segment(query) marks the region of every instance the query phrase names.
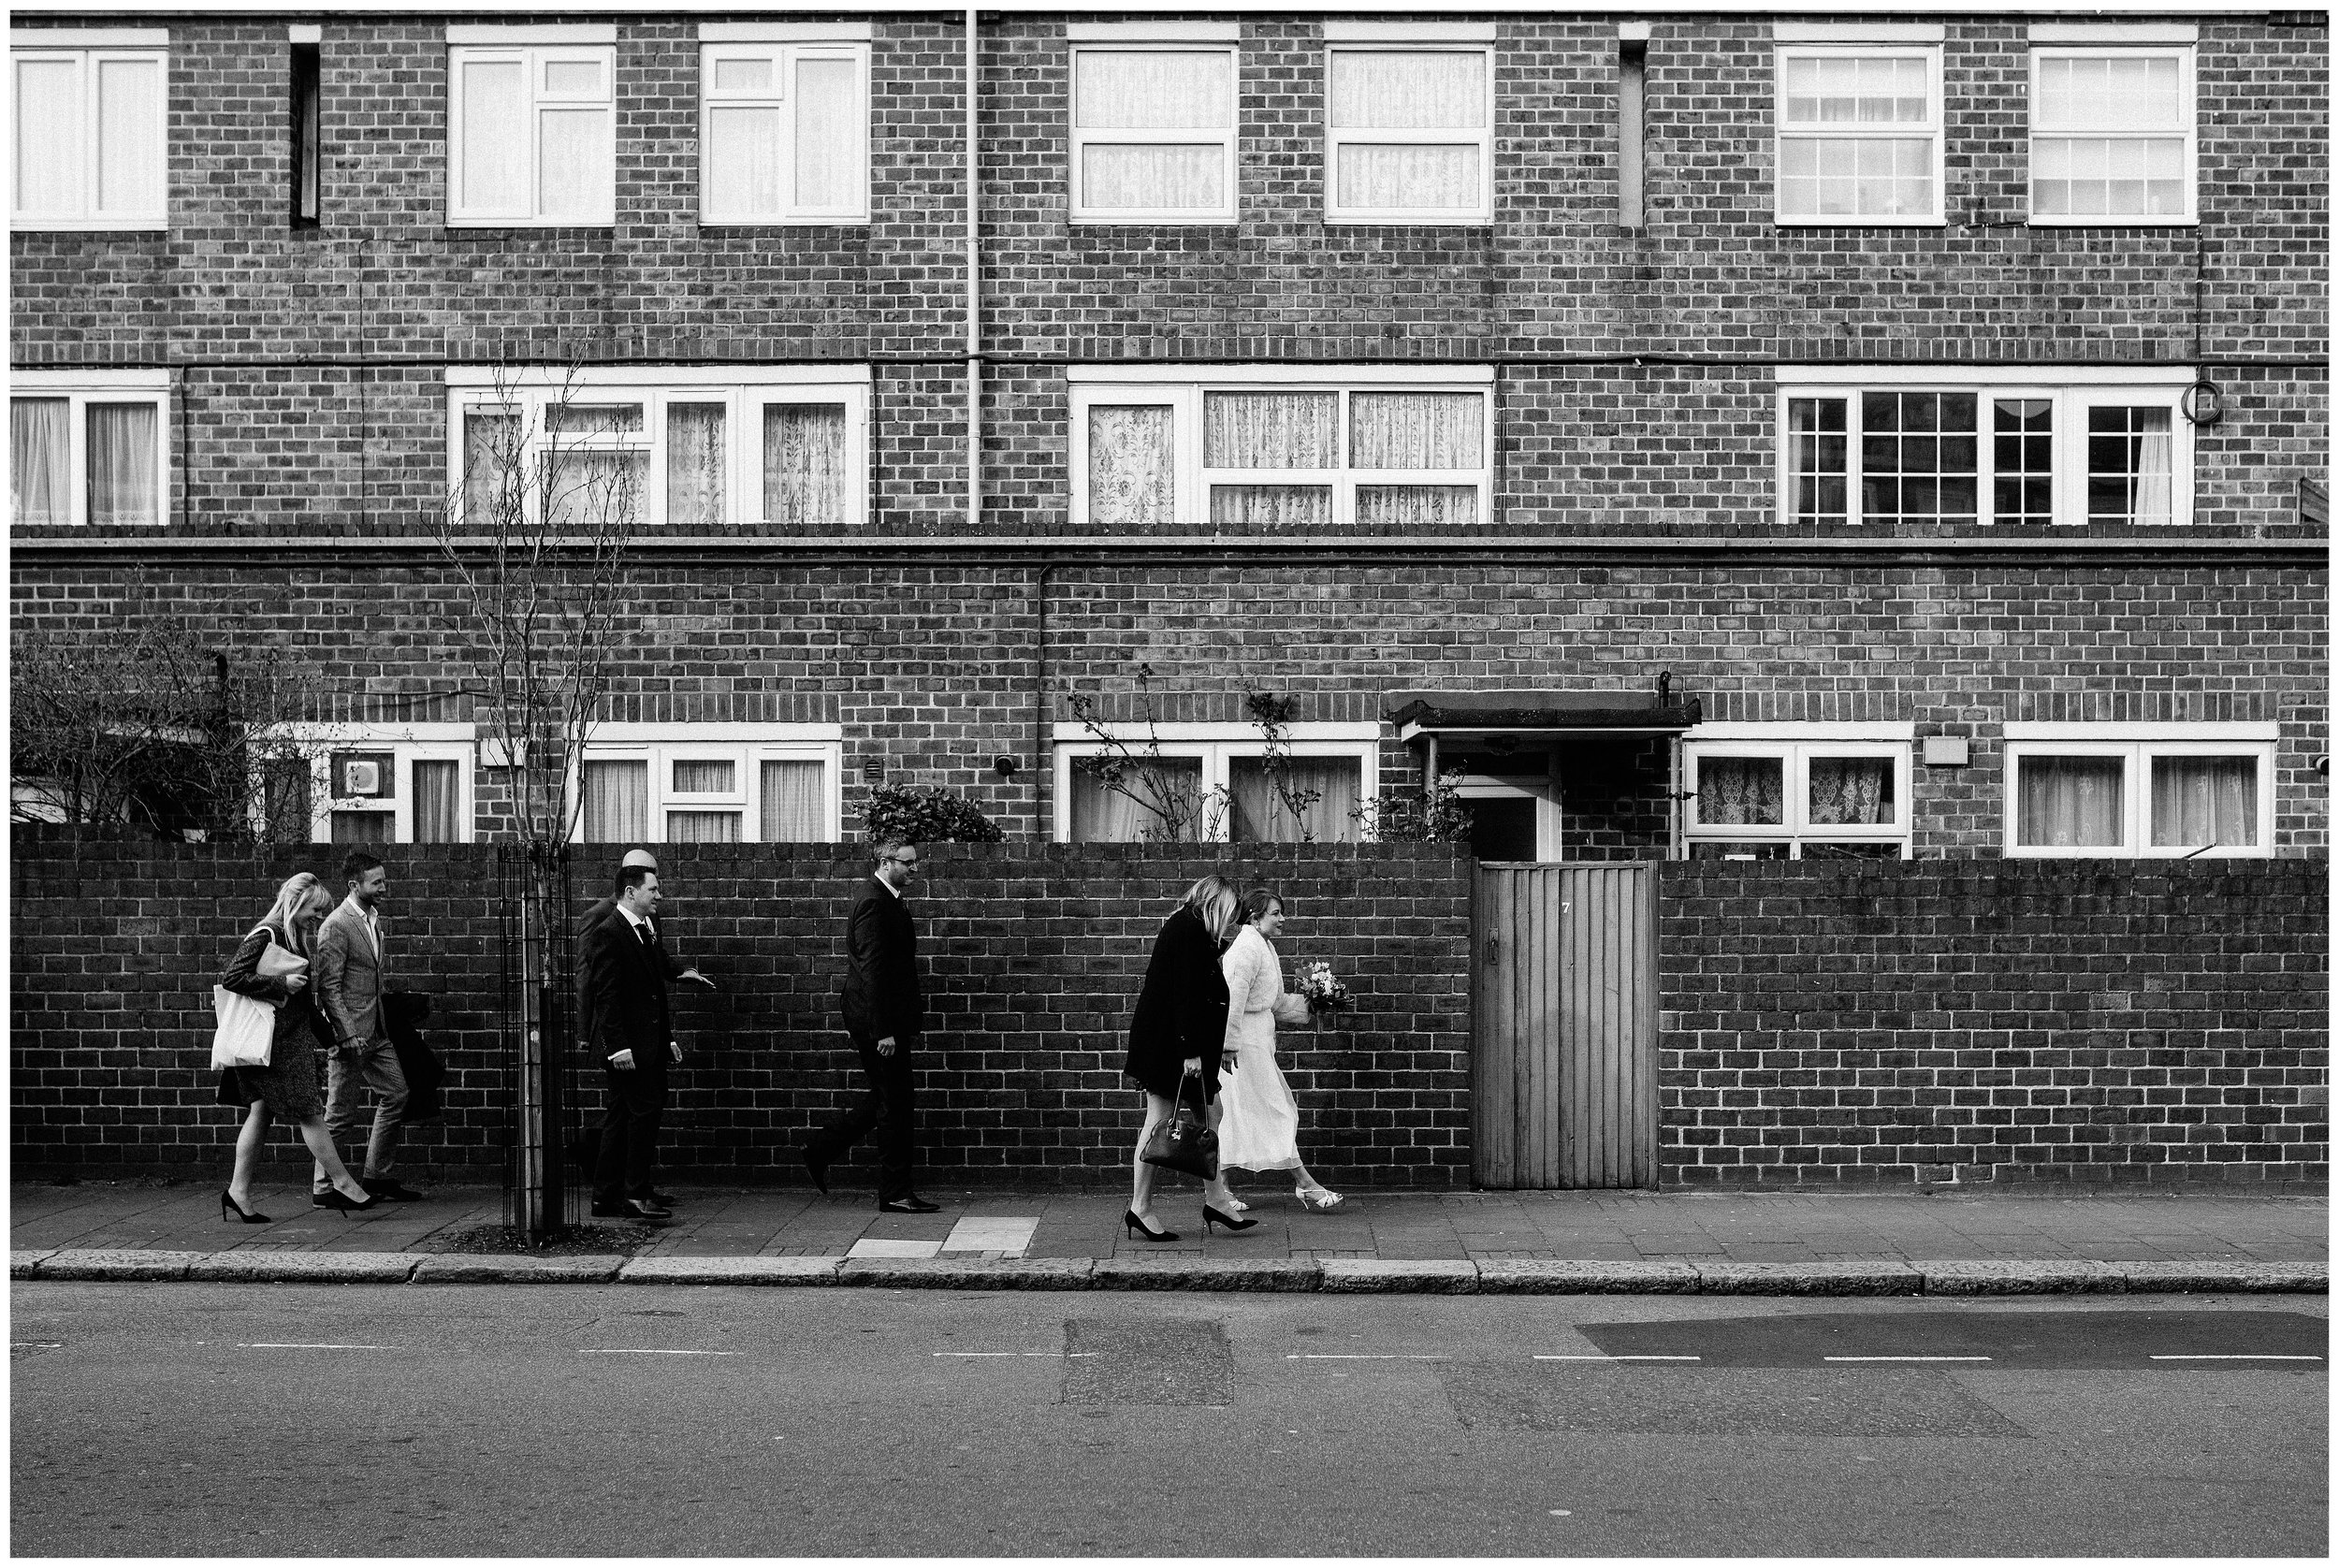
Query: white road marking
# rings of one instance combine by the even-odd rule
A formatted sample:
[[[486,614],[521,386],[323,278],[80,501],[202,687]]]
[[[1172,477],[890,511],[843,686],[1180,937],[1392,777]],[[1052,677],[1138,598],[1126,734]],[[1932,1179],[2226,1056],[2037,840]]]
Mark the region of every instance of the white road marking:
[[[1906,1363],[1961,1362],[1988,1362],[1992,1357],[1984,1356],[1829,1356],[1823,1358],[1828,1362],[1861,1363],[1882,1362]]]
[[[937,1241],[864,1239],[854,1242],[845,1256],[849,1257],[878,1257],[925,1258],[937,1256],[943,1243]]]
[[[2157,1361],[2322,1361],[2323,1357],[2308,1355],[2235,1354],[2231,1355],[2154,1355],[2149,1357]]]
[[[310,1343],[239,1343],[238,1348],[279,1348],[329,1350],[381,1350],[394,1347],[368,1344]]]
[[[683,1356],[733,1356],[740,1353],[731,1351],[706,1350],[640,1348],[579,1348],[578,1354],[629,1354]]]
[[[11,1348],[61,1348],[63,1342],[11,1342]]]
[[[1317,1360],[1443,1360],[1450,1358],[1442,1355],[1386,1355],[1365,1354],[1288,1354],[1286,1358]]]
[[[1551,1361],[1591,1361],[1595,1362],[1635,1361],[1694,1362],[1703,1359],[1697,1356],[1654,1355],[1535,1355],[1533,1359]]]
[[[1100,1353],[1035,1352],[935,1352],[931,1354],[937,1358],[949,1357],[968,1358],[1012,1357],[1090,1358]]]

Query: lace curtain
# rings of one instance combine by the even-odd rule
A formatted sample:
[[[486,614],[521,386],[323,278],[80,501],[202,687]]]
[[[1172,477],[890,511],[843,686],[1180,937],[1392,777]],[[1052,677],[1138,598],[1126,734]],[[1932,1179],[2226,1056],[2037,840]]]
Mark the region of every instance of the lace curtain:
[[[645,452],[612,452],[569,447],[549,458],[546,500],[549,526],[556,530],[589,533],[622,527],[639,527],[645,519],[647,499],[648,453]]]
[[[1206,395],[1204,412],[1204,466],[1210,469],[1332,469],[1338,464],[1338,398],[1334,393],[1213,393]]]
[[[860,206],[863,188],[862,152],[865,121],[860,103],[857,63],[848,59],[799,60],[796,72],[797,85],[795,155],[796,201],[801,206],[819,209]]]
[[[1187,827],[1181,836],[1189,841],[1199,836],[1199,811],[1194,808],[1201,791],[1201,764],[1199,759],[1159,759],[1130,766],[1125,784],[1137,798],[1107,787],[1102,780],[1075,763],[1071,771],[1071,835],[1074,842],[1131,842],[1167,837],[1168,823],[1148,803],[1165,795],[1184,801]],[[1156,788],[1149,789],[1140,775],[1151,774]]]
[[[726,482],[725,408],[719,404],[669,403],[666,412],[665,524],[676,529],[715,529],[724,523]]]
[[[1337,197],[1341,207],[1355,210],[1402,210],[1424,211],[1478,207],[1482,190],[1481,152],[1476,145],[1415,145],[1351,142],[1338,147],[1335,172]]]
[[[1328,98],[1330,123],[1335,127],[1474,129],[1485,125],[1485,55],[1477,51],[1363,51],[1339,49],[1331,54]]]
[[[648,769],[644,761],[587,762],[583,765],[584,811],[583,831],[586,841],[599,843],[628,841],[638,843],[647,838]]]
[[[2031,756],[2017,759],[2017,844],[2031,848],[2116,847],[2124,841],[2124,759],[2114,756]]]
[[[731,792],[735,787],[735,763],[725,759],[702,760],[676,760],[672,765],[673,791],[677,794],[716,794]]]
[[[763,436],[763,493],[765,520],[770,524],[818,531],[839,530],[848,524],[847,420],[844,407],[832,404],[772,404],[765,407]]]
[[[150,525],[159,521],[156,464],[158,431],[157,407],[152,402],[87,405],[88,435],[87,461],[90,521],[96,526]]]
[[[1081,129],[1219,130],[1232,124],[1232,58],[1229,51],[1082,51],[1076,59],[1076,123]]]
[[[94,170],[98,211],[110,213],[160,211],[165,206],[163,181],[165,141],[160,66],[149,60],[100,59],[94,64],[98,103],[98,131]]]
[[[666,813],[666,841],[676,843],[724,843],[739,841],[741,836],[741,813],[734,810],[726,811],[669,809]]]
[[[1332,524],[1331,491],[1326,486],[1213,486],[1211,490],[1210,518],[1213,529],[1220,532],[1328,531]]]
[[[607,107],[540,109],[538,216],[586,222],[604,218],[613,202],[615,156],[612,112]],[[601,66],[593,62],[588,68],[599,79]],[[553,64],[547,70],[559,70],[564,67]]]
[[[1350,467],[1363,471],[1478,470],[1483,462],[1485,398],[1473,393],[1355,393],[1350,399]]]
[[[1478,492],[1475,486],[1359,486],[1356,493],[1357,522],[1359,529],[1369,532],[1425,530],[1473,526],[1479,521]]]
[[[1697,760],[1696,821],[1702,826],[1733,825],[1782,825],[1784,763],[1780,758],[1707,756]]]
[[[2165,756],[2153,759],[2151,799],[2155,847],[2198,847],[2207,845],[2256,845],[2259,839],[2257,760],[2246,756]]]
[[[1132,145],[1089,144],[1082,149],[1082,201],[1087,208],[1111,211],[1216,211],[1227,206],[1224,185],[1226,164],[1223,149],[1216,145],[1139,144]]]
[[[1088,516],[1091,527],[1109,531],[1153,532],[1169,528],[1174,517],[1173,442],[1174,410],[1168,406],[1092,406],[1088,412]]]
[[[417,761],[412,763],[410,772],[414,797],[412,812],[413,840],[417,843],[450,843],[461,840],[459,764],[453,761]]]
[[[704,176],[715,210],[740,219],[765,219],[780,217],[785,206],[780,169],[781,109],[771,106],[709,105]],[[730,69],[766,62],[722,61],[719,65]]]
[[[1296,797],[1314,792],[1318,796],[1297,818],[1276,789],[1262,759],[1234,758],[1229,762],[1230,835],[1235,842],[1291,843],[1302,841],[1302,828],[1314,842],[1350,842],[1358,836],[1354,813],[1359,803],[1361,764],[1354,758],[1286,758],[1278,770],[1283,790]]]
[[[1895,815],[1893,790],[1895,767],[1891,759],[1812,757],[1808,763],[1809,821],[1811,825],[1880,825],[1891,821]]]
[[[65,399],[11,399],[11,489],[12,519],[19,525],[68,523],[69,498],[67,476],[70,404]]]
[[[76,218],[83,215],[80,182],[84,128],[79,87],[80,66],[71,59],[22,59],[12,62],[15,94],[15,207],[25,214]]]
[[[775,843],[813,843],[824,840],[824,765],[817,761],[765,760],[761,765],[761,806],[760,839]]]
[[[523,117],[526,95],[526,67],[523,62],[465,59],[459,63],[462,146],[458,211],[484,215],[521,212],[527,201],[529,135]]]
[[[488,527],[498,515],[498,506],[509,508],[516,504],[515,459],[521,431],[519,415],[501,410],[467,410],[464,414],[464,505],[472,527]]]

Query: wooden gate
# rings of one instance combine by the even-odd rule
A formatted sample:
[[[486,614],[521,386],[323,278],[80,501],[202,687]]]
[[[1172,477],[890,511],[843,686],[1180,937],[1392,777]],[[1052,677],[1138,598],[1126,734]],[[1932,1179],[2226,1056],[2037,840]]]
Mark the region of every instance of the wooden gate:
[[[1474,914],[1474,1176],[1486,1188],[1610,1188],[1655,1186],[1657,998],[1654,866],[1648,863],[1483,864],[1476,871]]]

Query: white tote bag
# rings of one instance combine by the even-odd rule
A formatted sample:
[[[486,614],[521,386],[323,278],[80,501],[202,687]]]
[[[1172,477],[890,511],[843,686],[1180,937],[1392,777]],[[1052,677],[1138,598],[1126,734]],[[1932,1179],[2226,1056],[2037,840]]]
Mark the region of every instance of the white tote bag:
[[[211,1064],[215,1067],[269,1066],[278,1005],[214,985],[212,995],[217,1023]],[[287,973],[305,973],[308,960],[277,946],[271,938],[255,969],[262,978],[281,978]]]

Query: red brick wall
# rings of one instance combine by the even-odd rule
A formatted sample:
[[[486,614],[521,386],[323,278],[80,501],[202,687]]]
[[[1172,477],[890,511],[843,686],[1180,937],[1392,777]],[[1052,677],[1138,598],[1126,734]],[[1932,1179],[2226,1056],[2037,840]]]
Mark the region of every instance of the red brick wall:
[[[1293,918],[1280,945],[1287,967],[1321,958],[1348,979],[1359,1000],[1350,1027],[1292,1041],[1286,1065],[1303,1113],[1302,1155],[1333,1184],[1441,1187],[1468,1183],[1468,862],[1443,849],[1305,847],[1208,859],[1125,847],[929,846],[927,873],[914,895],[932,1016],[920,1078],[922,1163],[940,1181],[1111,1181],[1126,1169],[1142,1109],[1120,1074],[1126,1024],[1155,930],[1192,878],[1213,867],[1286,895]],[[331,872],[331,850],[254,855],[213,847],[89,842],[37,827],[16,832],[11,907],[13,1157],[21,1164],[166,1168],[225,1165],[240,1112],[214,1101],[210,984],[283,878],[300,868]],[[681,1177],[799,1180],[792,1152],[855,1092],[857,1074],[836,1011],[844,911],[867,861],[845,847],[673,847],[661,849],[670,935],[721,989],[676,989],[676,1028],[690,1056],[664,1125],[664,1167]],[[435,1169],[494,1166],[507,1115],[497,1039],[499,979],[492,849],[434,846],[389,849],[392,982],[434,995],[430,1038],[453,1067],[447,1122],[413,1129],[416,1164]],[[602,895],[603,866],[579,863],[576,908]],[[600,1106],[599,1074],[587,1074],[588,1103]]]
[[[1669,864],[1659,880],[1663,984],[1661,1180],[1669,1186],[1907,1185],[1913,1182],[2318,1182],[2328,1177],[2328,864],[2319,859],[2273,864],[2122,862],[2085,868],[2038,863]]]

